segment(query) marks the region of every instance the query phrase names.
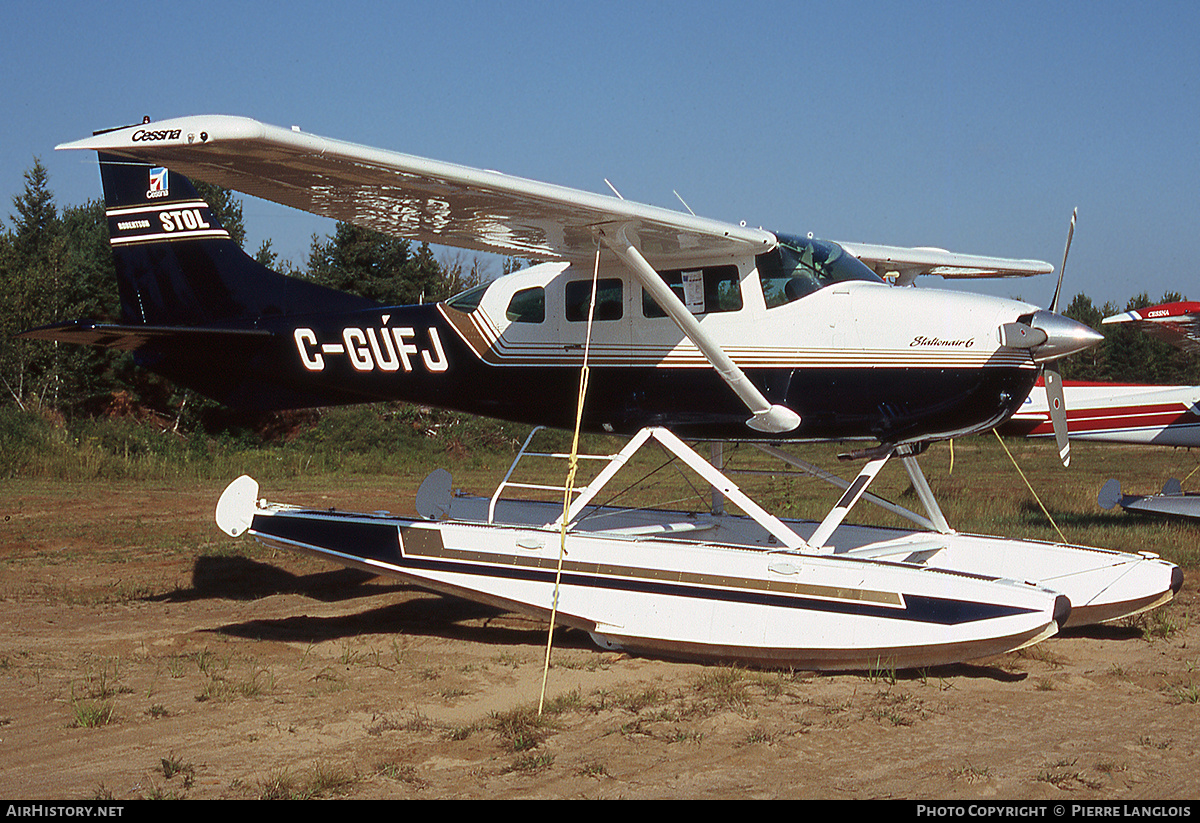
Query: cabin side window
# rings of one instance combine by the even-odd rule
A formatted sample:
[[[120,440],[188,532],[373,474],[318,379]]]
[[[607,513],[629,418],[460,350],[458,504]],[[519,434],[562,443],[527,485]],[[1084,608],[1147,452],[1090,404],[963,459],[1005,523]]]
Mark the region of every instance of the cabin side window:
[[[482,284],[453,296],[445,301],[447,305],[460,311],[468,314],[478,308],[483,296],[490,284]]]
[[[596,289],[596,301],[594,320],[599,321],[620,320],[623,316],[623,293],[622,280],[617,278],[606,278],[597,280]],[[592,280],[567,281],[565,288],[565,315],[567,320],[573,322],[587,322],[592,290]]]
[[[743,306],[738,269],[734,264],[699,269],[672,270],[658,273],[692,314],[739,311]],[[642,312],[644,317],[651,318],[665,317],[666,313],[644,289],[642,295]]]
[[[506,310],[506,317],[510,322],[527,323],[542,323],[545,319],[545,290],[541,287],[534,287],[521,290],[513,294]]]

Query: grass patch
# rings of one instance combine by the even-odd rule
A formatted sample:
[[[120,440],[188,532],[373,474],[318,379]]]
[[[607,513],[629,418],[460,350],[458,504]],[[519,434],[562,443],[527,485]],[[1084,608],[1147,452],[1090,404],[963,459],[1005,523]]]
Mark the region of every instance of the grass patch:
[[[72,707],[73,720],[70,726],[80,728],[99,728],[108,725],[115,721],[115,708],[113,702],[106,700],[95,700],[86,699],[73,702]]]
[[[546,752],[538,752],[524,755],[513,761],[505,771],[509,773],[516,772],[530,774],[543,771],[551,766],[556,758],[553,754]]]
[[[873,706],[867,709],[866,716],[873,718],[878,722],[885,722],[898,727],[905,727],[914,725],[916,721],[926,717],[926,712],[920,700],[914,699],[912,695],[905,693],[895,693],[889,690],[877,693]]]
[[[583,777],[588,777],[601,778],[610,776],[608,770],[602,763],[594,762],[590,762],[579,765],[575,770],[575,775]]]
[[[192,763],[184,761],[172,754],[167,757],[161,758],[161,770],[165,778],[169,780],[177,776],[181,776],[184,788],[190,788],[194,781],[195,773],[195,768]]]
[[[297,777],[287,770],[283,770],[273,773],[258,784],[258,800],[304,800],[347,795],[353,788],[358,779],[339,768],[322,762],[313,766],[303,777]]]
[[[427,782],[421,779],[415,767],[409,764],[382,763],[376,766],[376,773],[388,779],[407,784],[416,788],[423,788]]]
[[[1200,687],[1195,683],[1190,682],[1186,684],[1169,684],[1166,689],[1166,693],[1171,700],[1177,704],[1195,704],[1200,703]]]
[[[622,709],[636,714],[649,707],[660,706],[670,700],[670,695],[659,686],[649,685],[640,689],[629,691],[624,690],[612,692],[605,690],[598,690],[594,695],[594,706],[596,711],[604,711],[614,709]]]
[[[778,731],[772,730],[757,726],[749,732],[739,745],[751,745],[760,744],[769,746],[776,742],[779,736]]]
[[[490,727],[501,739],[506,749],[513,752],[525,752],[540,746],[555,727],[550,715],[546,713],[538,715],[536,707],[519,707],[502,712],[493,712],[490,716]]]
[[[1068,788],[1072,784],[1082,780],[1082,774],[1074,768],[1076,760],[1060,760],[1043,768],[1038,774],[1036,778],[1038,782],[1048,783],[1062,789]]]
[[[197,702],[218,701],[228,701],[239,697],[248,698],[257,698],[274,691],[274,675],[268,670],[255,667],[249,676],[243,679],[230,679],[227,672],[210,671],[203,687],[195,698]]]
[[[968,783],[972,784],[989,780],[992,774],[990,767],[978,767],[969,763],[964,766],[952,770],[950,776],[956,780],[962,780]]]
[[[744,669],[726,666],[706,668],[693,678],[692,685],[695,694],[701,702],[712,709],[745,712],[751,703],[749,688],[750,682]]]

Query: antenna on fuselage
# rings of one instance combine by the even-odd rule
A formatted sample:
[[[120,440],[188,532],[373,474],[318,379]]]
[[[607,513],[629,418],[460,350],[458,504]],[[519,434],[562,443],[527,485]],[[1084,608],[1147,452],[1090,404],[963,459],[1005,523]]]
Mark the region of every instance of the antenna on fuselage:
[[[624,200],[623,196],[619,192],[611,182],[606,178],[604,178],[604,181],[619,199]]]
[[[679,194],[676,190],[673,189],[673,192],[678,199],[692,216],[696,216],[695,213]]]

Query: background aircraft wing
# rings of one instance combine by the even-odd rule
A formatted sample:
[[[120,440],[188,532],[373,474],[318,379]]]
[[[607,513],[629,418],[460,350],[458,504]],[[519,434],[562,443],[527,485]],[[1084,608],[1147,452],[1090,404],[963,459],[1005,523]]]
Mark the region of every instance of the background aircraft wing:
[[[593,227],[620,224],[636,237],[641,253],[654,264],[694,262],[767,251],[777,243],[772,233],[579,190],[363,146],[231,116],[190,116],[109,130],[57,148],[97,150],[152,163],[239,192],[415,241],[538,260],[591,258],[597,248]]]
[[[1129,311],[1103,319],[1102,324],[1131,323],[1148,334],[1165,341],[1187,352],[1200,352],[1200,303],[1190,301],[1163,304]]]
[[[838,242],[846,251],[855,256],[882,277],[887,277],[894,272],[896,285],[909,285],[918,275],[937,275],[947,278],[1011,277],[1040,275],[1054,272],[1052,264],[1040,261],[959,254],[936,248],[924,247],[911,248],[869,244]]]

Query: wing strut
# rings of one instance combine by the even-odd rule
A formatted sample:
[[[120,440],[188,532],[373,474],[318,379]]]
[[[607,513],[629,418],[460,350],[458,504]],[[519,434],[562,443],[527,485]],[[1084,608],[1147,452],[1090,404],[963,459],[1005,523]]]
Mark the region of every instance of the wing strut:
[[[627,225],[620,225],[613,234],[601,229],[600,236],[604,243],[616,253],[643,287],[705,357],[754,415],[745,423],[754,430],[767,433],[782,433],[794,430],[801,422],[800,416],[784,406],[770,403],[723,350],[701,327],[697,320],[678,297],[645,259],[627,236]]]

